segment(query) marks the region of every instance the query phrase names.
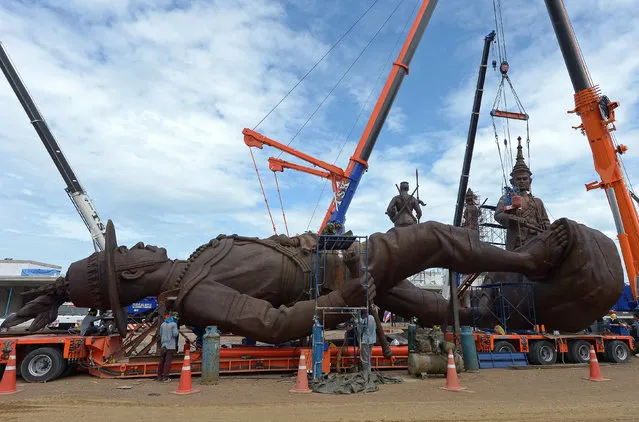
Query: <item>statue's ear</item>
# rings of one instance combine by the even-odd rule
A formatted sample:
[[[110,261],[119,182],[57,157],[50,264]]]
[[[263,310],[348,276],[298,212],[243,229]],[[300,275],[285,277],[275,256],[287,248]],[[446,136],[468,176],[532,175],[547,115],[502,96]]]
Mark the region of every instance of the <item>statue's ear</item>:
[[[126,270],[121,273],[122,278],[126,279],[127,280],[136,280],[140,278],[144,275],[145,272],[141,270],[129,271],[131,270]]]

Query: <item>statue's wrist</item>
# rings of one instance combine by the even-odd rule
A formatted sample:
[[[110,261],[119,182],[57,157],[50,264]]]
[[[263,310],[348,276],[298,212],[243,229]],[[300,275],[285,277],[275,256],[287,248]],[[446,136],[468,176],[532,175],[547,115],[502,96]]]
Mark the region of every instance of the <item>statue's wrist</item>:
[[[340,292],[336,290],[329,293],[329,294],[318,297],[318,306],[323,307],[343,307],[348,306]]]

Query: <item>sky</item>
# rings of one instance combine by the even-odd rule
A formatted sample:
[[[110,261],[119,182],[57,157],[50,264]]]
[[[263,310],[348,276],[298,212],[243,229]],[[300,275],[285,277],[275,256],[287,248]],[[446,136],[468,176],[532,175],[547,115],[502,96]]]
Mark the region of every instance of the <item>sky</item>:
[[[0,40],[103,221],[114,221],[119,242],[129,246],[139,241],[166,247],[171,258],[186,258],[195,248],[222,233],[266,237],[274,233],[248,146],[243,143],[242,129],[248,128],[345,169],[407,33],[419,2],[412,0],[239,0],[93,0],[13,0],[0,3]],[[452,223],[484,36],[495,28],[493,0],[440,0],[430,21],[369,160],[369,165],[347,214],[346,226],[360,236],[392,228],[385,211],[400,181],[407,180],[415,188],[415,170],[419,171],[419,197],[426,202],[421,219]],[[612,216],[603,191],[586,192],[585,184],[599,179],[585,137],[572,128],[581,122],[567,111],[574,108],[573,90],[543,1],[512,0],[502,4],[503,37],[513,86],[528,116],[529,146],[523,151],[533,174],[533,193],[544,201],[552,220],[565,216],[616,237]],[[66,267],[94,252],[90,236],[64,190],[65,185],[9,85],[2,80],[0,88],[0,257],[41,261]],[[617,0],[613,7],[601,0],[564,0],[593,81],[613,100],[618,102],[616,139],[630,148],[623,157],[629,184],[636,177],[639,125],[632,116],[638,114],[639,55],[633,54],[639,34],[638,0]],[[291,170],[276,174],[282,202],[267,158],[281,155],[274,148],[252,149],[278,233],[294,234],[319,228],[331,200],[330,184],[318,177]],[[505,165],[501,163],[490,114],[501,78],[489,63],[501,57],[496,42],[491,48],[469,184],[488,205],[498,202],[518,136],[527,139],[525,122],[494,120]],[[507,110],[516,111],[511,91],[507,89]],[[304,164],[284,153],[280,158]],[[503,138],[513,147],[504,151]]]

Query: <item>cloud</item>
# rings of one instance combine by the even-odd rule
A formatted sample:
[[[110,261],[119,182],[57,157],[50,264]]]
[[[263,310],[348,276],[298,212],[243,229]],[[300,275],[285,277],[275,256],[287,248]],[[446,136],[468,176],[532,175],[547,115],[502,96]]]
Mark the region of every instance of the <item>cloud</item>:
[[[224,232],[268,237],[273,231],[251,156],[242,138],[241,129],[254,127],[288,92],[368,6],[367,2],[354,2],[345,9],[342,3],[253,1],[223,2],[127,1],[42,1],[31,4],[8,2],[0,3],[0,38],[103,221],[114,219],[121,243],[142,240],[167,247],[172,256],[185,257],[200,244]],[[419,170],[420,196],[427,204],[423,218],[452,223],[483,38],[493,27],[491,2],[452,1],[439,3],[394,103],[347,216],[347,225],[360,235],[389,229],[391,224],[384,212],[400,181],[407,180],[414,186],[415,169]],[[586,138],[570,127],[579,124],[578,117],[565,113],[574,107],[572,87],[543,3],[518,2],[503,6],[512,82],[530,117],[530,153],[534,193],[544,199],[554,218],[567,216],[614,235],[615,229],[604,192],[585,192],[584,184],[598,179]],[[65,265],[92,252],[90,237],[65,193],[63,182],[8,85],[0,84],[1,117],[0,136],[0,217],[5,227],[0,243],[0,254]],[[346,168],[402,42],[404,24],[410,21],[414,3],[402,5],[384,30],[290,145],[325,161]],[[632,144],[639,127],[632,117],[637,112],[639,59],[631,53],[639,31],[633,23],[639,14],[632,2],[617,2],[612,10],[603,2],[565,1],[591,74],[610,98],[622,102],[617,112],[618,141],[630,145],[624,161],[632,179],[638,153]],[[357,27],[257,129],[286,145],[295,135],[396,5],[379,3]],[[510,168],[501,165],[489,112],[496,93],[498,77],[489,66],[469,183],[489,203],[496,203]],[[330,202],[331,192],[324,180],[288,169],[277,176],[290,233],[318,229]],[[279,154],[276,149],[253,150],[278,232],[285,230],[274,178],[268,169],[267,158]],[[511,124],[511,142],[526,135],[526,125],[516,121]],[[499,142],[503,140],[504,122],[496,121]],[[285,154],[280,158],[302,163]]]

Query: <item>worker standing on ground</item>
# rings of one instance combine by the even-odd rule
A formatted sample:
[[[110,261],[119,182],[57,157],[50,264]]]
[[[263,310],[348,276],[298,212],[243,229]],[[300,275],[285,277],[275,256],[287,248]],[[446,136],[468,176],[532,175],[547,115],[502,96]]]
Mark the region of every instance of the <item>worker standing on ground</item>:
[[[157,381],[169,382],[170,381],[169,377],[172,359],[174,353],[177,348],[178,332],[178,328],[174,318],[170,315],[167,315],[165,320],[160,327],[161,351],[160,360],[158,366]]]
[[[370,374],[371,370],[371,355],[372,347],[376,342],[376,325],[374,317],[365,310],[362,310],[359,327],[360,339],[360,358],[362,362],[363,370],[366,374]]]

